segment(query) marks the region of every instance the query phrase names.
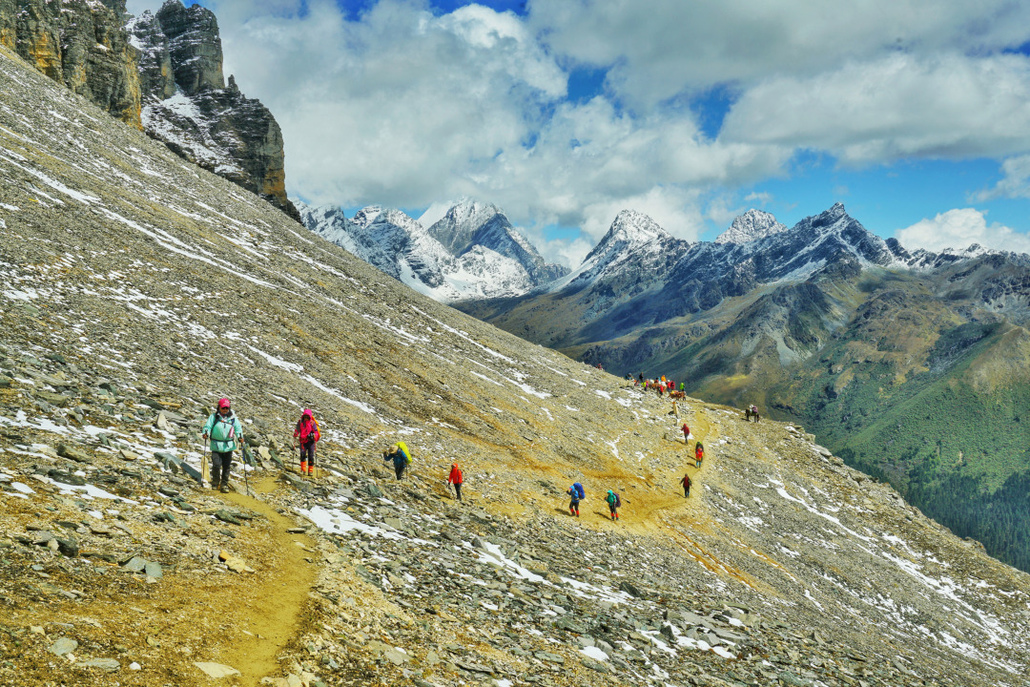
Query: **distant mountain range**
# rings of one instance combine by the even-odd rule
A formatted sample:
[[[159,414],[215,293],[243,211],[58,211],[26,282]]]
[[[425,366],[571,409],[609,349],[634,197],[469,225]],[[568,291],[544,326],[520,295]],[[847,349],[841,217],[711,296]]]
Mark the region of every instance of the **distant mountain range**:
[[[518,297],[460,302],[455,307],[518,335],[621,375],[669,376],[695,396],[740,407],[754,402],[776,418],[801,422],[852,465],[889,481],[917,506],[964,536],[979,538],[993,555],[1030,571],[1030,417],[1030,331],[1030,256],[972,247],[936,252],[906,250],[897,240],[875,237],[838,204],[788,229],[766,213],[752,210],[738,218],[715,242],[689,242],[673,238],[645,215],[623,211],[580,267],[564,277]]]
[[[515,229],[500,209],[493,205],[465,201],[452,206],[445,216],[427,228],[399,210],[387,210],[377,206],[366,207],[348,219],[337,206],[313,207],[297,202],[304,224],[315,233],[340,246],[414,289],[442,302],[521,295],[540,285],[549,283],[567,273],[567,267],[547,263],[527,239]]]

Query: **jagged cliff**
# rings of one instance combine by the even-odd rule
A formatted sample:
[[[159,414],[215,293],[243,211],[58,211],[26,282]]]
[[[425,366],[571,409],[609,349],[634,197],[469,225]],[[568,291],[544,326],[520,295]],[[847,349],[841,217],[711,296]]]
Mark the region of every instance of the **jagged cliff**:
[[[147,11],[131,21],[127,27],[140,54],[139,67],[142,90],[142,123],[147,134],[161,141],[179,155],[260,195],[300,222],[300,215],[286,196],[283,140],[280,128],[271,113],[260,101],[243,96],[231,75],[226,86],[222,68],[222,51],[216,16],[198,4],[187,8],[178,0],[168,0],[155,15]]]
[[[140,80],[136,67],[136,55],[122,27],[125,15],[125,0],[106,0],[102,3],[88,0],[65,0],[58,2],[43,0],[0,0],[0,43],[11,49],[48,77],[87,98],[128,124],[140,128]]]
[[[87,98],[131,126],[141,128],[186,159],[216,173],[267,199],[299,222],[301,217],[285,194],[284,143],[281,131],[270,111],[256,99],[245,98],[230,75],[227,85],[222,70],[222,50],[215,14],[197,4],[187,8],[178,0],[168,0],[155,15],[149,12],[129,20],[124,0],[0,0],[0,42],[48,77]]]

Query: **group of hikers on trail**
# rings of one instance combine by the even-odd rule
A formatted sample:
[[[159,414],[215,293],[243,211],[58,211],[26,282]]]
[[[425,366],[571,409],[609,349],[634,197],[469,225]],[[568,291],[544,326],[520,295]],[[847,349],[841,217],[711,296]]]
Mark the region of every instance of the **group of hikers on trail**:
[[[579,503],[586,498],[584,487],[580,481],[572,484],[566,492],[570,497],[569,511],[571,516],[580,517]],[[619,520],[618,509],[621,506],[621,499],[618,493],[610,489],[606,493],[605,499],[609,507],[611,520]]]
[[[234,451],[243,447],[243,426],[233,411],[229,398],[220,398],[217,403],[216,409],[207,419],[202,429],[202,438],[210,442],[208,446],[211,456],[211,488],[225,493],[229,491],[229,480]],[[320,426],[311,409],[305,408],[294,428],[292,446],[295,451],[299,448],[300,470],[302,475],[315,477],[316,447],[321,438]],[[412,461],[410,451],[404,441],[398,441],[383,452],[384,463],[392,461],[397,481],[402,479],[403,474]],[[445,483],[454,489],[456,500],[462,501],[463,472],[454,462]]]
[[[695,467],[700,468],[704,457],[704,447],[701,441],[697,441],[695,445]],[[684,435],[684,440],[685,446],[688,446],[689,440],[692,436],[689,426],[685,423],[684,423],[681,428]]]
[[[645,391],[654,390],[661,396],[667,392],[671,394],[677,391],[675,382],[663,375],[659,378],[651,379],[644,379],[642,372],[634,382],[634,386],[643,386]],[[682,396],[684,389],[684,383],[680,383],[677,395]]]
[[[211,488],[225,493],[229,491],[229,480],[234,450],[243,446],[243,426],[233,411],[229,398],[221,398],[217,403],[217,408],[208,418],[202,428],[202,437],[208,441],[211,454]],[[316,445],[321,438],[320,427],[311,409],[305,408],[294,429],[292,447],[300,451],[300,471],[302,475],[315,476]],[[397,481],[401,480],[404,472],[412,461],[410,452],[405,442],[399,440],[382,453],[384,462],[392,461]],[[569,509],[571,516],[580,517],[579,504],[586,496],[582,483],[576,481],[566,492],[570,497]],[[457,501],[462,501],[463,472],[456,463],[452,463],[450,472],[445,483],[454,488]],[[621,506],[621,496],[609,488],[605,497],[612,521],[619,520],[618,510]],[[703,444],[698,440],[695,447],[695,466],[700,468],[704,453]],[[684,496],[688,498],[691,481],[688,474],[679,481],[684,486]],[[684,423],[682,427],[685,444],[691,436],[689,426]]]

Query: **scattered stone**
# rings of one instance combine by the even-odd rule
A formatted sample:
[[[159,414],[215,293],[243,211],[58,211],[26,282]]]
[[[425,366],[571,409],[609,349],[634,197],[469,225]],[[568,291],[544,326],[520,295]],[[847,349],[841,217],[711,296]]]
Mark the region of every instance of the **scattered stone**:
[[[210,677],[217,679],[240,675],[240,671],[229,666],[212,662],[194,662],[194,665]]]
[[[77,662],[75,665],[78,668],[98,668],[107,672],[117,672],[121,668],[120,664],[117,660],[108,658],[96,658]]]
[[[91,464],[92,460],[88,454],[82,449],[69,444],[62,443],[57,446],[57,452],[58,456],[72,460],[80,463]]]
[[[50,652],[57,656],[63,656],[76,650],[79,645],[77,641],[66,637],[61,637],[54,642],[49,648]]]

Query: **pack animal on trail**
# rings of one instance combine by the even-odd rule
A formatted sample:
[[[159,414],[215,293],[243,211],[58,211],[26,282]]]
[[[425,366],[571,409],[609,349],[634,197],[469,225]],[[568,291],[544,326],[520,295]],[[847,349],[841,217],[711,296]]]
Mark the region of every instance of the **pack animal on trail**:
[[[669,394],[670,398],[675,399],[681,399],[685,398],[685,392],[676,390],[674,391],[670,391]]]
[[[745,420],[747,421],[760,422],[760,416],[756,406],[754,405],[749,405],[745,410]]]

